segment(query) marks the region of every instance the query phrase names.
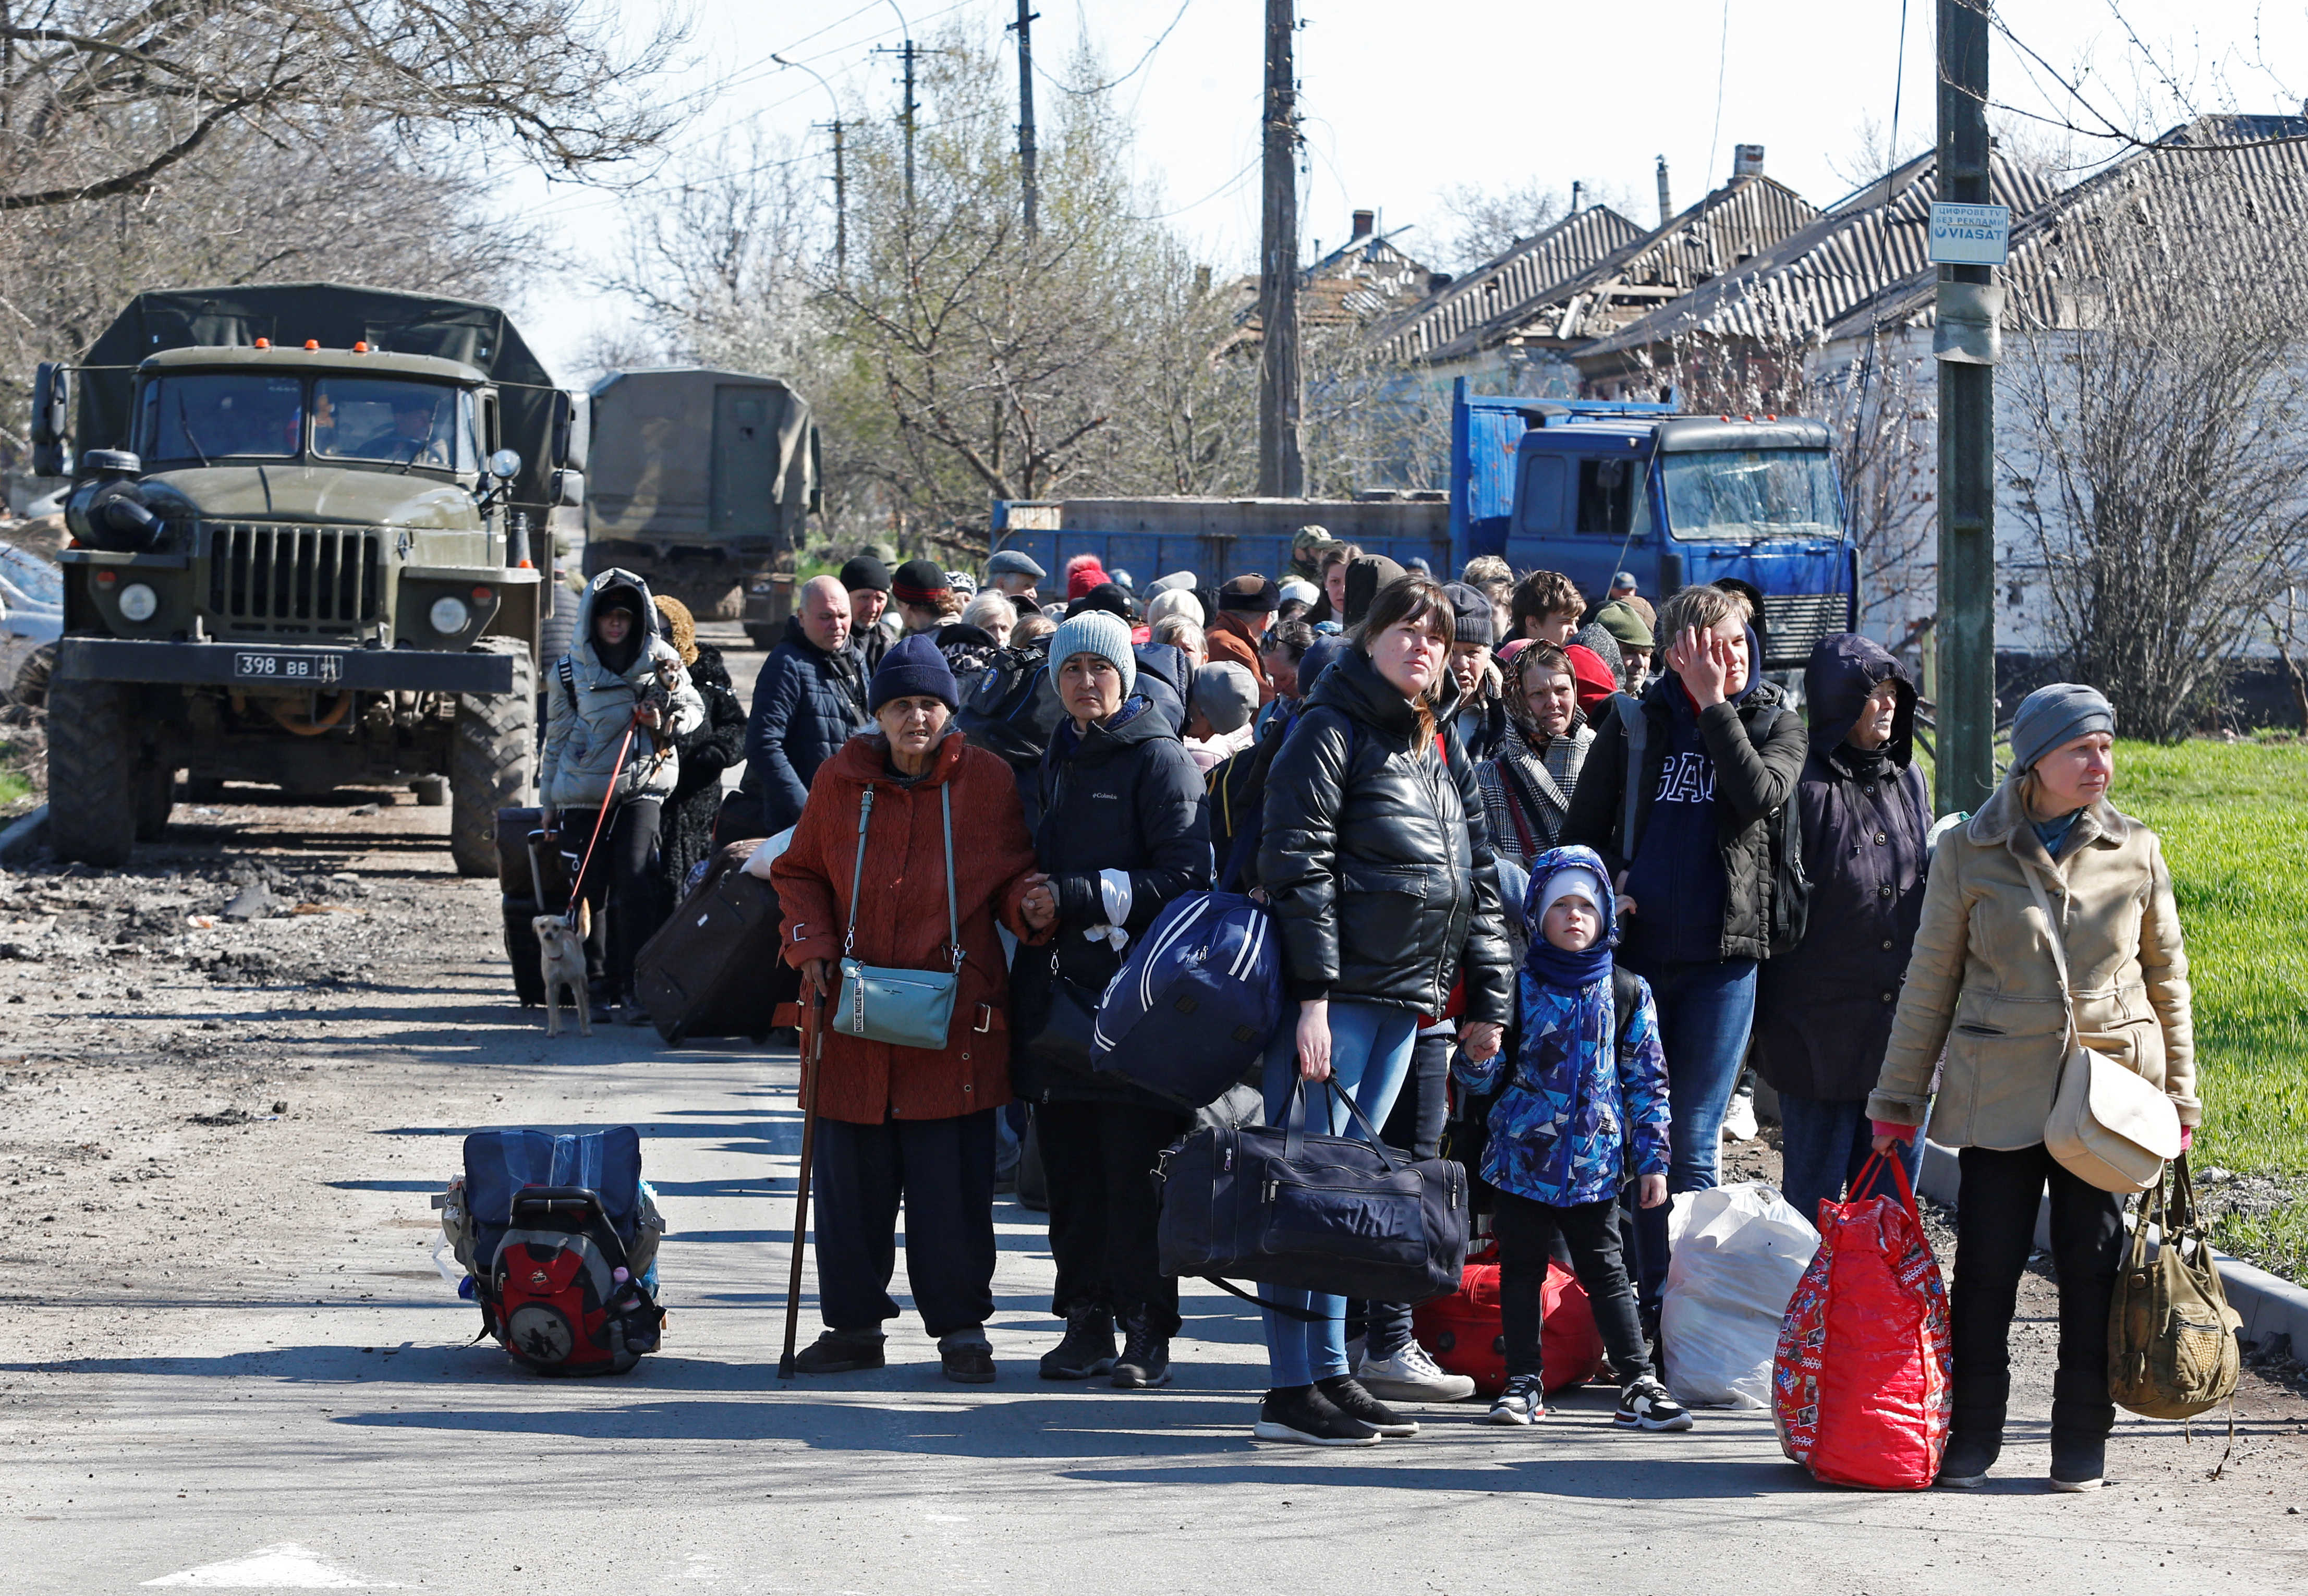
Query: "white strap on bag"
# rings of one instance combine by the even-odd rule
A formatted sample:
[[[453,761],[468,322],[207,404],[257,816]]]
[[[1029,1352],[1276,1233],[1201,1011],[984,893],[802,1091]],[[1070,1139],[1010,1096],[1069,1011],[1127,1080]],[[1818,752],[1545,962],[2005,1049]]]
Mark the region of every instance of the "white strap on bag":
[[[2181,1137],[2177,1111],[2168,1096],[2138,1072],[2081,1043],[2065,954],[2063,922],[2054,915],[2036,867],[2022,858],[2020,862],[2037,905],[2045,918],[2062,994],[2066,1051],[2045,1132],[2046,1148],[2063,1167],[2097,1188],[2116,1192],[2146,1191],[2161,1183],[2166,1162],[2179,1155]]]

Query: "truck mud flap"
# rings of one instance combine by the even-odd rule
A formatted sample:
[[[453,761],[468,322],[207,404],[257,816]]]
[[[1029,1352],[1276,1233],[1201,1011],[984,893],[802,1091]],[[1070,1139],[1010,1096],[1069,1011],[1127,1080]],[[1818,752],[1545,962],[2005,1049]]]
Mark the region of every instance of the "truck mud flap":
[[[197,643],[67,637],[59,641],[55,674],[65,679],[231,687],[254,691],[408,691],[500,695],[512,690],[515,661],[506,653],[337,648],[225,642]]]

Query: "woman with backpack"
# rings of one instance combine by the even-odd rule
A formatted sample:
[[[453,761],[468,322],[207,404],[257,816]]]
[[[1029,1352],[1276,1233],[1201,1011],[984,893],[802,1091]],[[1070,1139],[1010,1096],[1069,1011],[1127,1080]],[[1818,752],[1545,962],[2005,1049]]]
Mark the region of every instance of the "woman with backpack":
[[[1379,589],[1356,635],[1313,688],[1304,714],[1274,759],[1265,794],[1259,871],[1281,938],[1287,992],[1299,1007],[1267,1053],[1264,1085],[1269,1120],[1282,1124],[1298,1084],[1336,1083],[1374,1126],[1385,1122],[1408,1071],[1422,1016],[1443,1017],[1463,987],[1459,1040],[1472,1060],[1497,1052],[1511,1005],[1511,972],[1492,858],[1475,771],[1451,726],[1454,613],[1451,598],[1430,579],[1405,576]],[[1343,1298],[1265,1285],[1266,1300],[1318,1316],[1312,1322],[1266,1310],[1271,1380],[1253,1433],[1262,1439],[1316,1445],[1365,1445],[1418,1429],[1373,1397],[1347,1369]],[[1329,1089],[1317,1089],[1321,1124],[1341,1135],[1350,1119]]]
[[[676,785],[681,766],[676,741],[702,725],[705,710],[642,578],[615,567],[594,577],[578,602],[572,649],[557,662],[546,686],[547,725],[539,771],[543,831],[581,858],[580,894],[593,911],[587,957],[593,1019],[607,1020],[611,1002],[622,1004],[626,1023],[648,1023],[631,991],[634,955],[658,925],[657,846],[662,804]]]
[[[1057,1274],[1051,1310],[1067,1322],[1064,1336],[1039,1362],[1042,1378],[1076,1381],[1110,1371],[1114,1386],[1133,1390],[1167,1383],[1169,1341],[1179,1326],[1176,1281],[1159,1271],[1153,1170],[1158,1154],[1187,1129],[1189,1118],[1169,1103],[1089,1068],[1089,1026],[1128,947],[1176,897],[1210,888],[1212,863],[1201,778],[1169,718],[1142,691],[1127,622],[1104,609],[1084,608],[1067,618],[1052,637],[1047,655],[1061,710],[1039,771],[1035,856],[1048,880],[1027,897],[1027,911],[1054,917],[1057,932],[1048,947],[1020,948],[1013,967],[1014,1074],[1019,1093],[1031,1103],[1047,1188],[1049,1240]],[[1126,1339],[1117,1356],[1116,1320]]]
[[[1937,1483],[1963,1489],[1980,1486],[2000,1454],[2010,1387],[2010,1326],[2047,1184],[2051,1251],[2059,1289],[2057,1368],[2052,1384],[2049,1482],[2056,1491],[2087,1491],[2103,1484],[2106,1437],[2114,1423],[2108,1379],[2111,1307],[2124,1235],[2122,1199],[2068,1171],[2046,1150],[2045,1127],[2068,1051],[2078,1038],[2165,1092],[2179,1116],[2183,1153],[2202,1114],[2196,1090],[2188,965],[2170,874],[2156,834],[2112,806],[2114,709],[2090,686],[2056,682],[2027,696],[2013,719],[2011,766],[1979,812],[1942,836],[1933,858],[1920,921],[1880,1077],[1867,1105],[1879,1153],[1914,1140],[1928,1112],[1933,1140],[1958,1150],[1960,1170],[1951,1317],[1953,1359],[1952,1426]]]

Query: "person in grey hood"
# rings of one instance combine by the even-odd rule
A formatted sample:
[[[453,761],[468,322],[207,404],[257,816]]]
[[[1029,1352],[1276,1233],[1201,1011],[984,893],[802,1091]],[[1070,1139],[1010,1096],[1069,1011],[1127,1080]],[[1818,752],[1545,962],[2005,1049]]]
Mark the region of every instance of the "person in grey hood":
[[[611,1000],[623,1001],[628,1023],[647,1023],[630,996],[633,955],[657,924],[657,840],[662,804],[676,785],[680,767],[676,740],[702,724],[704,708],[642,577],[615,567],[593,577],[578,603],[571,651],[556,662],[546,684],[547,724],[539,780],[544,829],[581,855],[592,847],[579,889],[594,910],[587,970],[599,1018]]]
[[[1759,1073],[1779,1094],[1783,1122],[1783,1194],[1807,1220],[1815,1219],[1820,1201],[1839,1199],[1871,1153],[1867,1105],[1887,1045],[1924,899],[1931,811],[1924,777],[1912,760],[1916,690],[1904,667],[1879,645],[1856,633],[1839,633],[1820,639],[1804,674],[1810,748],[1796,789],[1802,861],[1811,886],[1804,937],[1795,949],[1766,961],[1759,970],[1753,1058]],[[1921,1137],[1903,1146],[1911,1180],[1921,1171]]]

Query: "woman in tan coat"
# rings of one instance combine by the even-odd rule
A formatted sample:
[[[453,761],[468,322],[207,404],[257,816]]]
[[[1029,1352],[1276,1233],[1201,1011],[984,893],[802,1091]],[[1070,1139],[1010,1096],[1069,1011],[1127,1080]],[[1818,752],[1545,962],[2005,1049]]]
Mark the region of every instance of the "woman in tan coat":
[[[1878,1151],[1914,1136],[1929,1111],[1932,1138],[1959,1150],[1960,1177],[1951,1321],[1954,1362],[1954,1424],[1938,1483],[1976,1487],[1998,1457],[2010,1384],[2008,1332],[2044,1189],[2050,1187],[2052,1251],[2059,1278],[2060,1328],[2052,1414],[2050,1483],[2058,1490],[2084,1490],[2101,1485],[2106,1440],[2114,1420],[2107,1383],[2108,1319],[2123,1229],[2120,1201],[2058,1165],[2044,1146],[2044,1129],[2066,1052],[2069,1017],[2050,937],[2064,949],[2078,1039],[2158,1084],[2177,1106],[2185,1146],[2198,1120],[2187,965],[2169,873],[2156,835],[2106,801],[2113,773],[2113,709],[2095,689],[2061,682],[2029,694],[2014,718],[2012,766],[1979,813],[1942,837],[1932,862],[1919,929],[1899,998],[1891,1041],[1869,1107]],[[2059,925],[2048,923],[2030,876]],[[1931,1092],[1945,1049],[1935,1108]]]

